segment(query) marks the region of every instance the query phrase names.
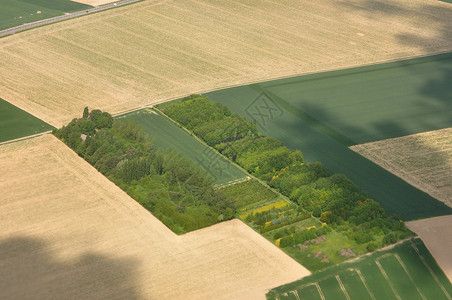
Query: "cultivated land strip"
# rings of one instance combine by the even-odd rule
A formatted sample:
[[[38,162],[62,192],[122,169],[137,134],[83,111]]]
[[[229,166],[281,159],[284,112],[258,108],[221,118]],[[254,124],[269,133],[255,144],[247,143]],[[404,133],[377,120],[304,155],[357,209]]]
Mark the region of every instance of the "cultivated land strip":
[[[173,233],[141,206],[52,135],[44,135],[36,138],[0,146],[0,187],[3,191],[0,203],[0,225],[3,229],[0,235],[0,263],[4,271],[0,276],[0,298],[22,298],[33,297],[46,299],[63,298],[98,299],[102,298],[213,299],[262,299],[269,288],[292,281],[309,274],[307,270],[240,221],[235,220],[219,224],[180,236]]]
[[[437,299],[451,300],[450,293],[452,286],[419,238],[414,238],[363,256],[336,266],[315,273],[299,281],[271,290],[267,295],[267,299],[294,299],[291,295],[298,295],[300,299],[349,299],[353,300],[374,299]],[[308,288],[313,285],[317,286],[317,293],[309,292]]]
[[[53,24],[0,39],[0,96],[52,125],[59,127],[68,122],[86,106],[95,107],[113,113],[118,113],[191,94],[270,79],[423,55],[452,50],[452,27],[448,26],[452,9],[445,3],[437,2],[413,1],[409,6],[403,1],[384,1],[382,7],[391,7],[394,14],[386,14],[381,7],[366,6],[364,0],[356,0],[350,8],[346,4],[332,5],[329,0],[313,2],[292,0],[282,3],[275,1],[236,1],[222,2],[206,0],[178,1],[167,2],[146,1]],[[28,60],[22,60],[15,56],[17,52]],[[420,38],[429,39],[429,43],[419,42]]]

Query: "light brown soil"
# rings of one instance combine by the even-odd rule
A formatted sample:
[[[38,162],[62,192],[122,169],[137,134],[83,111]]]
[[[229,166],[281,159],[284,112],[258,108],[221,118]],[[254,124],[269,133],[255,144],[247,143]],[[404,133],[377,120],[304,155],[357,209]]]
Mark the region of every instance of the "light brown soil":
[[[452,207],[452,128],[439,130],[379,141],[360,145],[352,146],[351,149],[362,155],[413,185],[448,205]]]
[[[295,280],[310,274],[307,270],[240,221],[233,220],[181,236],[176,235],[126,194],[53,136],[45,135],[36,138],[0,146],[0,240],[0,299],[224,299],[264,299],[266,290]]]
[[[452,50],[452,5],[435,0],[384,0],[380,1],[358,0],[341,1],[325,0],[243,0],[239,1],[189,0],[156,1],[151,0],[34,29],[0,39],[0,97],[27,111],[58,128],[80,114],[85,106],[101,109],[116,113],[194,93],[273,78],[347,67]]]
[[[452,282],[452,251],[451,253],[452,245],[452,214],[447,216],[443,216],[408,222],[406,222],[406,226],[420,237],[443,271],[450,281]]]

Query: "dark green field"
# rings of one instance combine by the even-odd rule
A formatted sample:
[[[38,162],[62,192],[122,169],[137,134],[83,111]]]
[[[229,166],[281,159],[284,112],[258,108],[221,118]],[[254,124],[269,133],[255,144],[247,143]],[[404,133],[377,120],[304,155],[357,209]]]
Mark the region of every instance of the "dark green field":
[[[308,162],[320,161],[326,167],[337,173],[343,173],[371,197],[379,202],[389,213],[399,215],[404,221],[442,215],[451,214],[452,209],[351,150],[347,147],[356,143],[443,128],[452,126],[452,108],[450,79],[452,75],[452,53],[426,58],[305,76],[222,90],[206,94],[209,99],[227,105],[232,111],[256,120],[261,131],[282,141],[291,149],[300,149]]]
[[[267,299],[291,299],[295,300],[306,299],[319,299],[330,300],[344,299],[358,300],[427,299],[444,300],[451,299],[452,291],[452,285],[437,264],[420,239],[415,238],[405,242],[389,250],[375,252],[371,255],[363,257],[356,261],[339,265],[316,273],[299,281],[273,289],[267,295]]]
[[[27,136],[43,132],[54,129],[55,128],[48,124],[28,113],[20,109],[6,101],[0,99],[0,142],[11,140]]]
[[[306,114],[312,118],[311,122],[319,121],[326,127],[349,139],[350,144],[358,144],[450,127],[452,123],[452,101],[450,101],[452,94],[452,53],[389,63],[297,77],[264,83],[258,85],[259,90],[264,90],[284,102],[286,106]]]
[[[188,158],[192,160],[211,174],[215,179],[215,183],[221,185],[239,179],[245,178],[247,175],[228,161],[223,158],[215,151],[207,147],[185,131],[164,117],[150,112],[149,110],[143,110],[125,115],[125,118],[132,119],[138,122],[143,128],[153,139],[154,144],[158,147],[163,148],[171,148],[181,153]]]
[[[91,6],[67,0],[0,0],[0,30],[23,24],[64,14],[64,13],[82,10],[93,7]]]

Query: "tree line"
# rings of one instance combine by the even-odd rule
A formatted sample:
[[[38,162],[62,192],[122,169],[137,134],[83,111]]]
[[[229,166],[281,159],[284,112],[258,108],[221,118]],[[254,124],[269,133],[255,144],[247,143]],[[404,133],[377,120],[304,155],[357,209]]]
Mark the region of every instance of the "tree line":
[[[54,135],[60,139],[70,147],[78,154],[142,205],[151,212],[173,231],[179,234],[211,225],[221,221],[233,218],[236,212],[235,200],[213,189],[214,178],[201,168],[175,151],[155,149],[150,138],[139,125],[130,120],[114,119],[109,113],[85,108],[82,117],[74,119],[67,125],[53,131]]]
[[[302,153],[297,150],[290,150],[280,141],[274,138],[265,136],[259,133],[255,122],[248,120],[243,116],[233,113],[225,106],[219,103],[215,103],[200,95],[193,95],[183,99],[162,104],[158,106],[164,113],[191,131],[207,143],[229,158],[234,161],[253,175],[265,181],[272,187],[301,207],[311,212],[323,222],[344,233],[350,238],[361,244],[368,244],[368,250],[372,251],[379,247],[406,237],[412,234],[397,216],[389,216],[378,202],[368,198],[367,195],[342,174],[333,174],[319,162],[313,163],[304,162]],[[284,246],[291,245],[289,237],[284,240]]]

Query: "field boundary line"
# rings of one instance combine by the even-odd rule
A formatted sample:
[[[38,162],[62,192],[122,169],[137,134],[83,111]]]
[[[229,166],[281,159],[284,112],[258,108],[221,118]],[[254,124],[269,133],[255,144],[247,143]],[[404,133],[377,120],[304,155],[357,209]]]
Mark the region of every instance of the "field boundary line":
[[[419,257],[430,273],[434,279],[440,287],[443,292],[449,300],[452,299],[451,297],[438,278],[431,268],[429,264],[425,261],[425,258],[421,255],[419,250],[413,242],[411,239],[410,244],[411,242],[411,246],[415,251]]]
[[[405,265],[398,254],[394,254],[394,255],[398,261],[400,265],[401,265],[405,272],[408,276],[411,281],[412,281],[423,300],[427,300],[426,298],[420,290],[414,281],[411,275],[408,271]]]
[[[316,283],[315,281],[314,285],[315,285],[320,296],[322,300],[326,300],[324,295],[317,281]]]
[[[373,62],[345,66],[337,68],[321,69],[315,71],[301,72],[295,72],[284,75],[277,76],[254,80],[245,81],[241,83],[237,83],[222,85],[204,90],[200,90],[192,92],[184,93],[171,97],[159,100],[120,112],[111,115],[114,117],[141,110],[144,108],[152,108],[156,105],[176,100],[195,94],[201,94],[201,95],[218,91],[232,88],[257,84],[268,83],[268,82],[296,77],[316,74],[351,69],[351,68],[366,67],[387,63],[403,61],[413,59],[427,58],[431,56],[446,54],[452,54],[452,47],[451,49],[433,52],[429,53],[430,54],[415,55],[392,59],[385,59]]]
[[[395,289],[389,278],[384,269],[380,263],[379,260],[376,260],[375,262],[378,267],[380,270],[380,271],[390,286],[394,294],[398,300],[402,300],[401,298]]]
[[[335,277],[339,285],[347,300],[351,300],[351,299],[345,288],[345,287],[342,282],[339,275],[337,274],[336,273]]]
[[[77,18],[82,16],[99,12],[115,8],[132,4],[136,2],[141,2],[144,0],[124,0],[122,1],[116,1],[116,2],[90,8],[77,11],[48,18],[36,21],[22,24],[1,30],[0,31],[0,37],[11,35],[24,31],[51,24],[61,22],[66,20],[71,19]]]
[[[376,299],[373,294],[370,290],[360,270],[359,269],[355,269],[355,270],[363,284],[364,285],[372,300],[376,300]]]
[[[147,107],[150,108],[156,111],[160,114],[165,117],[176,125],[184,130],[202,144],[213,151],[214,151],[224,159],[234,165],[246,175],[250,177],[250,179],[254,179],[277,194],[278,195],[285,201],[289,204],[294,203],[291,201],[285,196],[273,188],[269,186],[264,182],[258,178],[254,176],[248,172],[243,168],[233,161],[221,153],[216,149],[210,146],[202,140],[196,135],[192,132],[168,116],[163,112],[159,109],[152,105]]]
[[[50,131],[47,131],[31,135],[6,141],[2,142],[0,142],[0,146],[1,145],[7,144],[24,140],[32,138],[46,134],[53,132],[51,131],[53,130],[48,130]]]

